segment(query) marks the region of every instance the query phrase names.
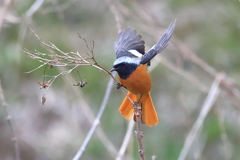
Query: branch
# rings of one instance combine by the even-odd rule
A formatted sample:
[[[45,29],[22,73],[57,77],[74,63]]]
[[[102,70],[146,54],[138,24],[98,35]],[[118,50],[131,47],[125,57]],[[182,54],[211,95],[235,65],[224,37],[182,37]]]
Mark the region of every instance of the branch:
[[[217,75],[212,85],[208,94],[207,98],[206,98],[199,115],[193,126],[190,131],[184,143],[184,145],[182,149],[178,158],[178,160],[185,160],[188,152],[191,146],[193,141],[196,137],[196,136],[200,129],[203,124],[204,121],[208,113],[212,107],[218,96],[220,92],[219,87],[220,84],[224,77],[222,74],[218,74],[220,75]]]
[[[49,44],[42,41],[42,40],[37,34],[31,27],[29,27],[39,42],[42,47],[45,48],[48,53],[43,53],[36,50],[34,51],[30,51],[26,49],[22,49],[23,52],[25,52],[27,57],[31,59],[35,60],[41,63],[43,63],[34,69],[25,73],[30,73],[39,69],[42,67],[49,65],[52,69],[53,66],[58,67],[67,66],[71,66],[72,68],[66,71],[61,71],[58,75],[52,76],[46,75],[46,77],[53,77],[47,81],[50,87],[54,81],[61,75],[69,74],[70,73],[76,68],[82,65],[88,66],[92,66],[110,75],[113,80],[117,83],[118,83],[114,76],[112,76],[111,72],[110,72],[98,64],[96,60],[95,59],[93,49],[94,51],[94,41],[93,41],[91,46],[90,46],[85,38],[80,36],[78,33],[79,38],[84,41],[85,45],[89,52],[86,53],[86,56],[82,55],[78,52],[65,52],[61,50],[56,46],[53,43],[49,42]]]
[[[134,109],[134,114],[136,117],[137,131],[135,131],[135,135],[137,138],[138,145],[138,149],[139,155],[141,160],[145,160],[144,145],[143,147],[142,139],[144,135],[142,131],[141,124],[142,126],[142,107],[136,104],[135,103],[133,107]]]
[[[15,133],[15,129],[14,129],[12,116],[10,115],[8,109],[8,105],[6,101],[5,100],[4,93],[3,95],[3,90],[1,84],[1,80],[0,82],[0,100],[2,101],[2,105],[4,108],[6,116],[7,121],[10,127],[11,132],[12,136],[12,140],[14,144],[15,158],[15,160],[20,160],[20,152],[18,142],[18,140]]]
[[[125,152],[128,144],[131,137],[132,132],[134,127],[135,121],[134,123],[133,119],[131,119],[128,125],[128,129],[127,130],[124,138],[120,149],[119,148],[118,156],[117,154],[116,160],[120,160],[122,159]]]
[[[85,150],[85,149],[91,138],[96,129],[100,122],[100,118],[101,118],[104,111],[107,103],[110,96],[113,84],[113,82],[114,82],[112,78],[111,77],[108,83],[106,92],[104,98],[102,102],[102,104],[98,113],[96,119],[95,119],[93,124],[87,135],[87,136],[84,141],[82,145],[77,153],[74,157],[73,160],[78,160],[82,155]]]

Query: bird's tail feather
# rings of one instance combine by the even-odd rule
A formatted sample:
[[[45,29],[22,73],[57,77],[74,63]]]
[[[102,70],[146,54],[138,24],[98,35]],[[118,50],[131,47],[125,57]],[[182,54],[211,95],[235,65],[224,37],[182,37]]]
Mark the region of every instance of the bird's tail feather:
[[[143,123],[148,126],[153,126],[157,124],[159,120],[151,98],[150,93],[144,94],[141,96],[143,97],[135,95],[129,92],[127,93],[128,97],[126,97],[125,98],[122,103],[120,107],[119,108],[120,114],[126,118],[124,119],[130,120],[130,119],[132,116],[134,111],[133,106],[133,105],[128,98],[129,97],[132,101],[138,102],[140,97],[141,97],[139,105],[143,106],[142,107],[142,123]],[[135,122],[136,121],[136,117],[134,117]]]
[[[128,96],[132,101],[137,101],[137,97],[133,94],[129,92],[128,92],[127,96],[126,96],[121,105],[119,108],[119,111],[121,115],[125,117],[125,119],[130,120],[131,116],[132,118],[133,110],[134,112],[133,106],[129,99],[128,100]]]
[[[141,102],[142,106],[142,122],[148,126],[152,126],[156,125],[159,121],[158,116],[157,114],[154,106],[152,100],[150,93],[150,92],[148,93],[143,95],[140,102]]]

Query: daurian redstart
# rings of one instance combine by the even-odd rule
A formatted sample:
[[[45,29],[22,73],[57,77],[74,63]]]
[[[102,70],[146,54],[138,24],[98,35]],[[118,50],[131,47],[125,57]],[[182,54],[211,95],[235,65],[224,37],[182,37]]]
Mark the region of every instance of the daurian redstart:
[[[157,43],[145,54],[145,43],[142,39],[141,35],[136,35],[136,30],[127,29],[120,32],[116,41],[114,47],[116,54],[116,59],[111,70],[111,71],[116,71],[118,74],[120,85],[125,87],[129,91],[127,95],[131,98],[132,101],[137,102],[142,108],[142,123],[148,126],[152,126],[156,125],[159,121],[158,116],[154,107],[150,93],[150,88],[151,90],[152,83],[150,75],[148,71],[148,65],[150,65],[150,60],[167,47],[168,44],[175,28],[176,19],[166,30],[163,35]],[[120,114],[128,120],[132,117],[134,109],[133,110],[133,105],[127,96],[123,101],[119,108]]]

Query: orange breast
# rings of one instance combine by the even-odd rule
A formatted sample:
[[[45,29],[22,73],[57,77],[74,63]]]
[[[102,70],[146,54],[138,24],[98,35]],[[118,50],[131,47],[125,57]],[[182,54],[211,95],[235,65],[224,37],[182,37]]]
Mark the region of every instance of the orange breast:
[[[120,83],[124,86],[132,93],[136,95],[140,94],[144,94],[149,92],[151,88],[152,84],[150,75],[147,69],[147,64],[145,65],[141,65],[138,67],[137,67],[135,71],[129,75],[129,76],[126,80],[122,79],[119,76]]]

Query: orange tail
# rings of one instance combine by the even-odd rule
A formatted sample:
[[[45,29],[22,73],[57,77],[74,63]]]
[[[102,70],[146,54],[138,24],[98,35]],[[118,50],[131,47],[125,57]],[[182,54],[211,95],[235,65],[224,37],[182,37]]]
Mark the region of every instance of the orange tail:
[[[146,93],[148,94],[143,94],[142,98],[141,96],[140,104],[142,107],[142,121],[145,125],[149,126],[153,126],[157,124],[159,122],[157,114],[155,109],[151,98],[150,93]],[[129,120],[131,118],[134,111],[132,104],[126,96],[122,103],[120,107],[119,108],[120,114],[125,117],[125,119]],[[139,100],[140,96],[135,95],[129,92],[128,91],[128,95],[132,100],[136,102]]]
[[[129,99],[127,98],[129,97],[131,100],[136,101],[137,101],[137,97],[131,93],[129,91],[127,95],[127,96],[126,96],[121,105],[119,108],[119,111],[121,115],[125,117],[125,119],[130,120],[130,118],[131,118],[134,111],[133,106]]]
[[[159,121],[158,116],[157,114],[154,106],[152,100],[150,93],[150,92],[146,94],[143,94],[143,95],[140,101],[142,106],[142,122],[148,126],[153,126],[157,124],[158,124]]]

